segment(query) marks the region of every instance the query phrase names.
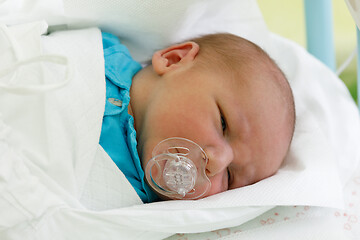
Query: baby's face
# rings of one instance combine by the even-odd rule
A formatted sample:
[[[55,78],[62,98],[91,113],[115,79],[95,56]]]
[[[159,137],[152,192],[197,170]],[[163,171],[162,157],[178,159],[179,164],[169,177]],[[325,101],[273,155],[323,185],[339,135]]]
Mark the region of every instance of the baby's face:
[[[153,100],[148,107],[148,112],[145,118],[142,132],[139,138],[139,147],[144,169],[151,156],[152,150],[160,141],[170,137],[181,137],[189,139],[200,145],[206,153],[209,159],[205,170],[211,182],[211,188],[205,197],[231,189],[242,187],[257,182],[274,174],[280,166],[287,151],[290,141],[287,128],[287,110],[273,81],[266,81],[267,75],[253,70],[235,79],[230,78],[225,74],[215,74],[209,71],[191,71],[183,69],[168,74],[157,87]]]

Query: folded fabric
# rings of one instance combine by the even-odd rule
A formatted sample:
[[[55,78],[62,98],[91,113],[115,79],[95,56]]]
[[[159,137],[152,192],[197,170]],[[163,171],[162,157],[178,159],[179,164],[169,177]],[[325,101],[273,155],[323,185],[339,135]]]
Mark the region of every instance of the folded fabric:
[[[298,46],[279,37],[271,36],[265,48],[285,72],[293,88],[297,109],[297,121],[295,134],[289,154],[277,174],[255,184],[195,201],[170,201],[143,205],[122,173],[98,144],[105,99],[104,67],[100,31],[96,29],[58,32],[36,39],[43,52],[66,56],[74,65],[74,76],[71,82],[62,89],[38,95],[16,95],[4,92],[0,97],[1,120],[0,163],[0,209],[7,211],[0,219],[1,238],[26,233],[47,239],[51,231],[58,234],[59,238],[74,237],[80,226],[96,224],[97,228],[82,231],[83,236],[99,236],[99,229],[107,229],[111,236],[135,238],[157,239],[178,232],[199,232],[240,225],[267,211],[276,205],[305,205],[342,208],[342,186],[359,161],[359,148],[354,147],[359,143],[359,118],[356,107],[346,89],[332,72]],[[57,75],[59,69],[44,64],[35,64],[36,70],[40,68],[45,76]],[[19,39],[21,34],[10,31],[12,39]],[[35,36],[42,33],[32,27],[30,32]],[[18,51],[27,47],[18,44]]]

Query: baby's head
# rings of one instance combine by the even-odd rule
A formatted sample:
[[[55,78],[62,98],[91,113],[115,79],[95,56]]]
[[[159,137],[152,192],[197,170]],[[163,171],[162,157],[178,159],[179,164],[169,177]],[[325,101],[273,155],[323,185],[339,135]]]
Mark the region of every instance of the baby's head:
[[[286,156],[294,132],[295,116],[294,100],[291,89],[284,75],[271,58],[260,48],[254,44],[242,38],[229,34],[213,34],[194,39],[156,52],[153,56],[151,65],[143,69],[134,77],[131,92],[131,107],[134,118],[138,141],[138,151],[144,169],[150,159],[153,148],[161,141],[170,137],[180,137],[190,139],[203,148],[209,160],[206,166],[206,173],[211,182],[211,188],[204,196],[209,196],[220,192],[245,186],[255,183],[276,173]]]

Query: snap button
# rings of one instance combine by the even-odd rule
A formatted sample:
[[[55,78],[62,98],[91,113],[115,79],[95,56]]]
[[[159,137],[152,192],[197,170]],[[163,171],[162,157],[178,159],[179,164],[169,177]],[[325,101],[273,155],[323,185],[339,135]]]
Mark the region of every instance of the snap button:
[[[118,99],[112,98],[108,98],[108,101],[112,104],[116,106],[121,107],[122,105],[122,101]]]

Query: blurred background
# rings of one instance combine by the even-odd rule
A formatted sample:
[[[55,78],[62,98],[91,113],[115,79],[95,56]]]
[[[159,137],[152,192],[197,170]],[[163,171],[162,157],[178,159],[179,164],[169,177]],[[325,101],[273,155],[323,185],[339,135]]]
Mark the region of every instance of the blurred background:
[[[285,37],[293,40],[306,48],[305,23],[305,17],[303,0],[257,0],[269,29],[273,32],[277,33]],[[337,69],[356,48],[356,26],[348,10],[344,0],[332,0],[334,33],[334,38],[336,53]],[[356,74],[356,56],[340,76],[348,88],[352,96],[356,101],[357,89],[356,84],[357,79]]]

